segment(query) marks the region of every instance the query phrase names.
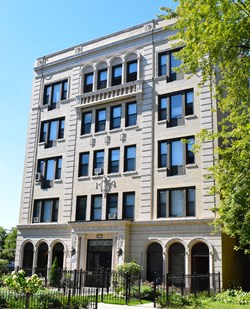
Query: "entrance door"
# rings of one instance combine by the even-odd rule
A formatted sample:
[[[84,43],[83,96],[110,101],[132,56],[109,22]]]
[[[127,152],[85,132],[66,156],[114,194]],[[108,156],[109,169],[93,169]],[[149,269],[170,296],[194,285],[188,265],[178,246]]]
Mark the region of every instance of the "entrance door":
[[[156,272],[156,281],[160,283],[162,279],[163,266],[162,249],[161,245],[160,245],[157,243],[153,243],[149,245],[147,251],[147,280],[149,281],[153,281],[154,279],[154,275]]]
[[[112,240],[107,240],[88,240],[87,264],[87,270],[88,272],[86,278],[87,282],[87,286],[97,287],[102,286],[108,287],[110,284],[110,277],[109,273],[111,269],[112,253]],[[105,273],[103,278],[103,270]],[[101,281],[104,279],[104,282]]]

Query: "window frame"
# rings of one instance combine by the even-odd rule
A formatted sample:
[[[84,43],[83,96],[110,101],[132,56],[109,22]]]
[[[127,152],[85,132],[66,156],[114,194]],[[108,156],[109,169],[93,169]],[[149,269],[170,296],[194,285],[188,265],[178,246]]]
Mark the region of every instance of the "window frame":
[[[87,205],[87,195],[76,196],[76,206],[75,221],[86,221]],[[83,214],[80,216],[79,212],[82,212],[83,210]]]
[[[91,133],[92,119],[92,111],[84,111],[86,112],[82,112],[81,130],[81,135],[91,134],[89,133]],[[86,118],[85,120],[86,115],[91,115],[90,120],[90,122],[86,122]]]
[[[132,60],[127,62],[127,72],[126,81],[129,82],[136,81],[138,78],[138,60],[136,59]],[[130,73],[130,66],[131,66],[136,63],[136,71]]]
[[[43,100],[43,105],[47,105],[48,106],[48,110],[52,110],[57,108],[58,107],[60,102],[67,99],[68,98],[69,88],[69,83],[68,79],[63,79],[65,80],[55,82],[50,84],[44,85]],[[55,101],[54,100],[54,93],[57,86],[59,86],[59,99]]]
[[[108,68],[106,68],[98,70],[97,77],[97,88],[98,90],[107,88],[108,74]],[[106,79],[101,79],[102,72],[103,73],[106,72]]]
[[[119,169],[120,165],[120,148],[118,147],[114,147],[116,148],[109,148],[108,166],[108,174],[119,173],[120,167]],[[118,160],[113,160],[113,157],[112,152],[115,152],[113,151],[117,151],[119,152],[118,156],[119,156]],[[114,164],[114,162],[119,162],[116,164]]]
[[[102,148],[102,150],[95,150],[93,153],[93,175],[95,175],[95,170],[96,168],[100,168],[101,169],[101,173],[97,175],[103,175],[104,173],[104,164],[105,152]],[[97,162],[98,160],[97,156],[99,152],[100,155],[102,153],[103,154],[102,158],[102,162]],[[99,166],[100,165],[102,166]]]
[[[106,206],[106,220],[112,220],[109,218],[109,214],[116,214],[116,218],[112,219],[113,220],[117,219],[118,213],[118,193],[109,193],[108,195],[107,193]],[[115,209],[115,211],[111,211],[111,209]],[[113,200],[111,199],[116,198]]]
[[[121,105],[114,105],[116,106],[111,106],[110,109],[110,130],[117,129],[121,127],[122,110],[122,109]],[[114,115],[114,110],[116,109],[119,108],[120,112],[120,116],[116,117]],[[115,124],[118,119],[119,125]]]
[[[92,92],[93,90],[94,74],[93,72],[88,72],[90,73],[85,73],[84,75],[84,79],[83,92],[85,93]],[[92,76],[92,83],[88,83],[87,85],[87,80],[89,76]]]
[[[102,204],[103,198],[101,194],[97,194],[99,195],[92,195],[91,198],[91,217],[90,215],[91,221],[101,221],[102,219]],[[99,203],[97,206],[99,206],[99,207],[95,207],[96,205],[95,203],[95,199],[98,199],[96,198],[100,198],[100,206]],[[96,213],[94,212],[99,210],[100,212],[100,217],[99,215],[97,219],[95,219],[95,215]]]
[[[179,138],[166,140],[162,140],[158,141],[158,168],[166,168],[167,172],[167,176],[174,176],[181,175],[185,174],[185,168],[190,164],[195,164],[195,155],[191,149],[194,143],[195,143],[195,139],[194,136],[189,136],[187,137]],[[173,165],[173,143],[175,142],[180,142],[182,145],[182,165]],[[161,152],[162,147],[160,146],[164,144],[166,144],[166,154]],[[162,156],[166,156],[166,165],[161,163],[163,162]]]
[[[137,125],[137,121],[138,109],[137,102],[135,101],[131,102],[126,103],[125,108],[125,127],[135,126]],[[129,110],[130,106],[134,106],[135,105],[136,112],[135,113],[131,113]]]
[[[180,126],[185,124],[185,117],[191,115],[193,115],[194,111],[194,90],[195,89],[191,88],[190,89],[186,89],[181,91],[173,92],[171,93],[158,96],[158,121],[165,120],[166,120],[166,124],[167,128],[171,127]],[[181,97],[181,104],[182,116],[178,118],[176,118],[172,117],[171,113],[173,104],[173,97],[178,95],[182,96]],[[192,102],[187,103],[187,97],[188,93],[192,93],[192,98],[193,98]],[[164,99],[165,100],[166,100],[165,104],[163,104]]]
[[[83,152],[79,154],[79,162],[78,177],[85,177],[89,176],[89,165],[90,153],[88,152]],[[86,156],[88,157],[88,161],[87,163],[83,163],[83,157]],[[84,172],[84,170],[87,170],[87,172]]]
[[[54,142],[60,139],[62,139],[64,138],[65,126],[65,117],[60,117],[62,118],[56,118],[44,121],[41,122],[39,143],[43,143],[44,141],[45,145],[45,148],[49,148],[54,146]],[[55,134],[56,138],[54,139],[50,139],[51,136],[52,124],[54,121],[57,125]],[[47,127],[46,130],[44,130],[45,126]]]
[[[111,82],[111,86],[114,86],[122,84],[122,64],[119,64],[112,66],[112,73]],[[121,69],[121,75],[117,76],[115,76],[115,70],[117,69]]]
[[[96,110],[95,125],[95,133],[102,132],[106,130],[107,113],[106,108],[100,108],[102,109],[98,109]],[[100,120],[99,117],[100,114],[98,114],[104,111],[105,113],[105,118],[104,120]]]
[[[59,204],[59,198],[51,198],[47,199],[35,199],[33,204],[32,223],[46,223],[58,222]],[[50,211],[50,220],[44,220],[45,206],[44,202],[51,202],[52,204]],[[39,217],[38,222],[34,222],[34,218]]]
[[[178,49],[169,50],[162,52],[158,53],[158,76],[166,76],[166,80],[167,82],[171,82],[179,80],[184,79],[184,75],[181,71],[180,73],[175,72],[174,73],[172,69],[176,67],[172,67],[172,57],[173,57],[175,53],[179,52],[182,49],[180,48],[176,48]],[[162,64],[162,62],[161,60],[163,56],[166,58],[166,64]]]
[[[157,190],[157,218],[168,218],[189,217],[195,217],[196,213],[196,188],[195,186],[191,186],[189,187],[185,187],[169,188],[165,189],[165,188]],[[172,195],[174,191],[179,191],[182,195],[182,203],[183,201],[182,210],[182,214],[180,215],[171,215],[171,210],[173,214],[174,205],[172,203],[173,199]],[[188,197],[191,191],[194,192],[194,201],[190,201],[189,202]],[[161,193],[165,193],[165,201],[161,202]]]
[[[62,156],[58,156],[56,157],[51,157],[37,160],[37,173],[40,173],[41,179],[41,189],[50,188],[53,186],[53,182],[56,180],[60,180],[61,179],[62,165]],[[53,175],[52,179],[47,179],[49,165],[49,161],[54,161],[53,166]]]
[[[123,192],[123,208],[122,206],[123,212],[123,219],[127,219],[134,220],[135,206],[135,191],[131,191],[127,192]],[[128,196],[133,196],[133,204],[128,204],[127,199]],[[132,214],[132,216],[128,216],[127,213],[128,213],[131,212]],[[132,210],[133,211],[128,211],[128,208],[131,208]]]
[[[124,147],[124,172],[132,172],[136,171],[136,145],[129,145]],[[128,153],[129,149],[134,149],[134,156],[130,158],[128,157]],[[134,163],[132,163],[133,167],[132,168],[128,166],[131,165],[130,161]]]

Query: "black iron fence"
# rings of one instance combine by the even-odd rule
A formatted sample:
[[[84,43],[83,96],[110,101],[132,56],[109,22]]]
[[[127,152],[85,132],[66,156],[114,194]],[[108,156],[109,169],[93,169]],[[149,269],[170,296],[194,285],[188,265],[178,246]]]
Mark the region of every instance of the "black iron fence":
[[[170,295],[175,292],[184,296],[192,293],[196,297],[198,292],[206,292],[208,295],[220,292],[221,288],[220,283],[220,273],[216,273],[184,275],[173,275],[167,274],[163,276],[159,276],[155,274],[153,282],[149,282],[142,280],[141,275],[120,274],[116,272],[92,272],[79,270],[55,269],[37,269],[31,269],[26,273],[30,274],[35,273],[42,277],[44,281],[44,286],[50,290],[46,292],[49,296],[43,296],[45,292],[34,295],[22,295],[19,297],[20,301],[32,303],[32,308],[36,309],[36,301],[40,304],[42,298],[57,299],[61,304],[61,308],[74,308],[71,302],[88,302],[89,308],[97,308],[98,302],[102,302],[120,304],[128,304],[132,298],[151,300],[156,308],[156,302],[167,303]],[[11,306],[5,308],[19,308],[11,304]],[[10,298],[16,299],[15,293]],[[4,293],[10,293],[7,289]],[[44,304],[41,308],[47,308]],[[0,295],[0,303],[1,301],[1,293]],[[55,307],[47,307],[50,308],[57,308]]]

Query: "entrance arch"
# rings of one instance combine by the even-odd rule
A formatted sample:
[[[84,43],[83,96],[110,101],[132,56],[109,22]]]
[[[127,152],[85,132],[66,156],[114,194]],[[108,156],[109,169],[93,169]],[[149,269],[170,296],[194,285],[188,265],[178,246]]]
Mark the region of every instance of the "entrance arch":
[[[22,267],[25,272],[27,276],[31,276],[32,274],[33,261],[34,253],[34,247],[32,243],[30,242],[29,242],[25,244],[23,251],[23,256]]]
[[[162,251],[163,253],[162,247],[161,245],[155,242],[149,245],[147,249],[147,280],[149,281],[153,281],[154,279],[154,273],[156,273],[156,278],[162,278],[163,268],[163,260]]]
[[[41,274],[42,276],[46,276],[48,261],[48,245],[44,242],[40,244],[38,248],[37,259],[37,263],[36,272],[37,274]]]
[[[168,252],[169,264],[169,274],[174,275],[181,275],[182,273],[185,274],[185,250],[184,246],[180,243],[173,243],[169,248]]]
[[[55,244],[53,248],[52,255],[52,265],[56,256],[57,258],[58,264],[61,269],[63,268],[64,252],[64,246],[60,242],[56,244]]]
[[[194,273],[199,274],[204,274],[209,272],[209,251],[208,247],[205,243],[201,242],[197,242],[192,248],[191,253],[191,271],[194,275]]]

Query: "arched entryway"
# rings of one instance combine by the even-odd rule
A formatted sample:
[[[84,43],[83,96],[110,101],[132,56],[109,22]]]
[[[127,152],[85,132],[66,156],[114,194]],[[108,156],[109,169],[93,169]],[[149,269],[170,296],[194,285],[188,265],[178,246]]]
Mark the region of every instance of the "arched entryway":
[[[185,273],[185,250],[184,246],[180,243],[173,243],[169,248],[168,252],[169,264],[169,274],[174,275],[180,275]]]
[[[32,243],[30,242],[29,242],[25,244],[23,251],[23,256],[22,267],[25,272],[27,276],[31,276],[32,274],[33,261],[34,251],[34,247]]]
[[[63,268],[64,252],[64,245],[63,247],[62,243],[58,243],[54,245],[52,253],[52,265],[56,256],[57,258],[59,268]]]
[[[158,278],[158,280],[161,280],[163,272],[163,264],[162,247],[161,245],[155,242],[150,244],[147,249],[147,280],[149,281],[153,281],[154,279],[154,273],[156,273],[156,278]]]
[[[193,289],[195,284],[196,290],[198,290],[203,291],[208,289],[209,285],[209,278],[207,275],[209,272],[209,251],[208,247],[205,243],[199,242],[192,247],[191,254],[191,270],[192,274],[196,274],[198,276],[195,276],[192,280],[192,287]],[[193,281],[195,280],[196,282]]]
[[[37,258],[37,262],[36,273],[42,275],[42,276],[46,276],[48,261],[48,245],[44,242],[40,244],[38,248]]]

